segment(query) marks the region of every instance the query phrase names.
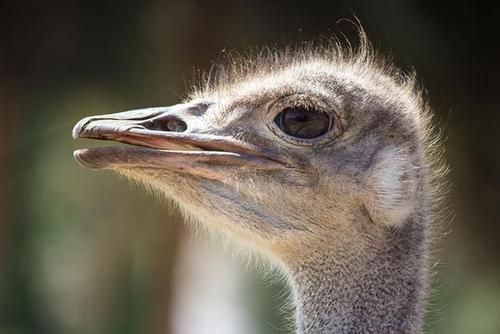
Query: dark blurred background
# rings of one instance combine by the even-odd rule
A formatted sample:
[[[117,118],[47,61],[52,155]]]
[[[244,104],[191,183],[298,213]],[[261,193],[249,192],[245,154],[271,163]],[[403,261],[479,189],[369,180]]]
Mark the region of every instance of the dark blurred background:
[[[249,47],[291,43],[337,32],[354,35],[353,25],[336,21],[357,16],[377,48],[392,56],[397,65],[407,70],[416,69],[447,139],[447,158],[451,166],[453,222],[445,221],[438,236],[433,289],[426,325],[428,333],[500,333],[500,317],[499,116],[499,33],[497,7],[472,1],[286,1],[211,1],[195,0],[173,1],[56,1],[3,1],[0,5],[0,334],[50,333],[289,333],[289,310],[281,306],[287,295],[282,283],[240,265],[232,250],[220,248],[203,236],[193,236],[182,223],[177,212],[167,211],[154,198],[111,173],[86,171],[74,162],[71,152],[78,147],[69,136],[74,123],[83,116],[144,107],[174,104],[183,97],[196,69],[206,70],[224,50],[246,51]]]

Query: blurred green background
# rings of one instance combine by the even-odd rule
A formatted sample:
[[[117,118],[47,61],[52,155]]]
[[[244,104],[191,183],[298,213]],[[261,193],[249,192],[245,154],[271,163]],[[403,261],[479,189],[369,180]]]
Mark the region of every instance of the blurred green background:
[[[456,218],[444,223],[437,241],[438,259],[433,262],[435,274],[426,328],[428,333],[500,333],[499,115],[499,28],[495,5],[481,5],[474,1],[301,1],[159,1],[58,0],[54,1],[3,1],[0,11],[0,334],[50,333],[289,333],[286,289],[279,281],[238,264],[232,250],[219,247],[205,236],[194,236],[182,223],[177,212],[166,209],[143,190],[110,173],[84,170],[72,159],[72,151],[83,145],[74,143],[70,135],[73,124],[83,116],[178,103],[197,70],[208,70],[215,59],[226,50],[246,51],[249,47],[290,43],[340,31],[352,37],[354,30],[348,23],[337,23],[337,19],[358,17],[377,48],[391,55],[397,64],[407,70],[416,69],[447,138],[447,154],[454,186],[449,198]]]

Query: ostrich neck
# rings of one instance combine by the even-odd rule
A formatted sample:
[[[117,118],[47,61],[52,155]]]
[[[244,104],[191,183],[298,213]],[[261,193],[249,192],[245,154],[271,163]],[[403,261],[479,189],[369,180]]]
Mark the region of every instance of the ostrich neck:
[[[362,240],[338,247],[330,252],[321,251],[321,256],[307,256],[295,261],[290,273],[293,292],[296,300],[298,333],[308,334],[329,333],[420,333],[422,309],[427,288],[427,241],[425,224],[407,220],[404,225],[395,229],[384,230],[383,242],[372,240]]]

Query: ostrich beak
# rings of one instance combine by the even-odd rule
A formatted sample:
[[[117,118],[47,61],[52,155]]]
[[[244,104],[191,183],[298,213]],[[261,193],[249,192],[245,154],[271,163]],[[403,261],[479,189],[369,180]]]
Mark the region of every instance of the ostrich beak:
[[[92,169],[143,168],[167,169],[205,177],[219,179],[223,175],[217,175],[226,167],[244,167],[260,170],[269,170],[282,169],[285,165],[278,155],[237,140],[229,136],[210,135],[191,130],[195,127],[189,124],[189,120],[200,123],[190,113],[194,107],[190,104],[181,104],[170,107],[134,110],[118,113],[84,118],[77,123],[73,129],[73,139],[88,138],[118,142],[129,144],[125,146],[112,146],[75,150],[74,155],[75,159],[83,166]]]

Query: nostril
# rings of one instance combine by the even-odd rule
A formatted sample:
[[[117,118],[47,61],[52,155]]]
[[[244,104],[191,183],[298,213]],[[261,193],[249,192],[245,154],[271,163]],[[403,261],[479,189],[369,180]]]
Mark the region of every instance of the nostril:
[[[150,130],[164,131],[175,132],[183,132],[188,128],[185,122],[177,118],[173,118],[169,117],[170,118],[161,118],[150,120],[144,126]]]
[[[169,131],[178,132],[183,132],[186,130],[187,126],[185,122],[179,119],[169,119],[166,124]]]

